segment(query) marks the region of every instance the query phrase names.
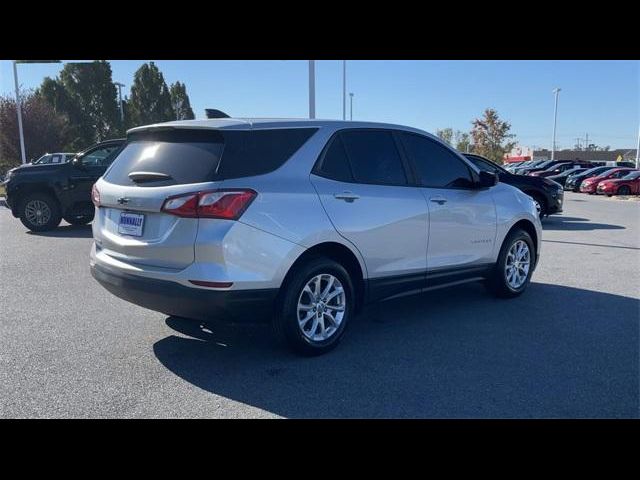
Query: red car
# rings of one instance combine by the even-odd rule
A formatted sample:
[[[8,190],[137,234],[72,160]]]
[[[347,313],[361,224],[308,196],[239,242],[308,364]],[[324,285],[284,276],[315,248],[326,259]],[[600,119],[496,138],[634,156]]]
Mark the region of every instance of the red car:
[[[616,195],[623,195],[640,194],[640,171],[632,171],[623,177],[618,179],[612,179],[603,181],[598,184],[597,189],[597,194],[605,194],[609,196]]]
[[[595,177],[591,177],[583,180],[580,186],[580,192],[592,194],[596,193],[599,182],[606,180],[614,179],[618,179],[626,175],[630,172],[636,170],[631,168],[626,167],[624,168],[614,168],[605,172],[602,174]]]

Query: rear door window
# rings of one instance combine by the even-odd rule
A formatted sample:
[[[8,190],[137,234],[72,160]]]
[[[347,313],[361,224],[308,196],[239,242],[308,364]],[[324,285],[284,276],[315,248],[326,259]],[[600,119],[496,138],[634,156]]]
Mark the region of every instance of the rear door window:
[[[351,171],[356,182],[365,184],[398,185],[407,185],[407,178],[402,161],[391,132],[379,130],[354,130],[339,133],[351,165]]]
[[[326,151],[319,169],[317,173],[320,175],[333,180],[345,182],[353,182],[354,180],[344,146],[343,142],[339,135],[334,138]]]

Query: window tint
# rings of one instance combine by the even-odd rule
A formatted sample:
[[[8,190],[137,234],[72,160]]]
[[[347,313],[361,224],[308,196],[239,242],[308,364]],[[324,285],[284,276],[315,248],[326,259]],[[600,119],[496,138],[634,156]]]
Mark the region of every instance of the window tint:
[[[246,131],[229,131],[224,133],[225,148],[219,173],[219,178],[235,178],[265,174],[280,167],[298,150],[302,147],[318,129],[312,128],[295,128],[293,129],[270,129]]]
[[[338,181],[353,182],[353,178],[344,146],[340,136],[336,136],[332,141],[323,158],[320,173],[321,175]]]
[[[118,150],[119,146],[114,144],[114,146],[110,146],[99,148],[95,150],[88,153],[81,158],[82,165],[87,167],[108,166],[114,158],[111,154]]]
[[[129,173],[136,171],[152,172],[169,175],[170,179],[139,183],[138,186],[158,186],[197,183],[265,174],[283,165],[318,129],[285,129],[232,131],[176,129],[172,130],[137,132],[130,135],[124,149],[117,156],[112,166],[105,175],[105,180],[120,185],[131,185],[136,184],[128,178]]]
[[[411,134],[401,134],[409,155],[414,160],[421,185],[436,188],[469,188],[473,185],[469,168],[455,155],[445,147],[425,137]]]
[[[471,155],[466,155],[466,158],[469,160],[481,170],[492,172],[500,173],[500,169],[495,165],[478,157]]]
[[[391,132],[381,131],[362,130],[344,132],[340,134],[349,159],[353,176],[356,182],[374,184],[403,185],[407,183],[405,172]]]

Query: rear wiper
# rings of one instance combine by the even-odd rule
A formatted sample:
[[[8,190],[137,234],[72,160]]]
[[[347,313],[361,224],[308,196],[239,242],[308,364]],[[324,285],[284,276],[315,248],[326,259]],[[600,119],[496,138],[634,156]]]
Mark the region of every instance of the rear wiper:
[[[128,177],[133,181],[137,183],[151,182],[155,181],[170,180],[173,178],[170,175],[162,173],[156,172],[150,172],[136,171],[128,174]]]

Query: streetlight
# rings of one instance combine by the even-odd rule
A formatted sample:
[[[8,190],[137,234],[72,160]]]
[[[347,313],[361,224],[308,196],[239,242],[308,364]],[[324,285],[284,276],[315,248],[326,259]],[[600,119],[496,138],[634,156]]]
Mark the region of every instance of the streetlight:
[[[346,60],[343,60],[343,117],[343,121],[346,120]]]
[[[309,119],[315,119],[315,60],[309,60],[309,66],[308,64],[309,72]]]
[[[61,60],[13,60],[13,69],[15,86],[16,102],[19,132],[22,164],[26,164],[26,158],[24,136],[22,118],[20,94],[19,93],[19,86],[17,70],[17,63],[61,63]]]
[[[639,128],[637,145],[636,158],[636,169],[640,168],[640,126]]]
[[[122,99],[121,88],[125,86],[123,83],[118,82],[114,82],[114,85],[118,87],[119,101],[119,106],[121,121],[124,126],[124,119],[123,104]]]
[[[553,130],[552,147],[551,156],[551,160],[554,160],[556,147],[556,133],[557,115],[558,97],[559,93],[561,90],[561,88],[556,88],[552,91],[555,95],[554,118]]]
[[[349,93],[350,99],[350,119],[352,122],[353,118],[353,101],[354,93]]]

